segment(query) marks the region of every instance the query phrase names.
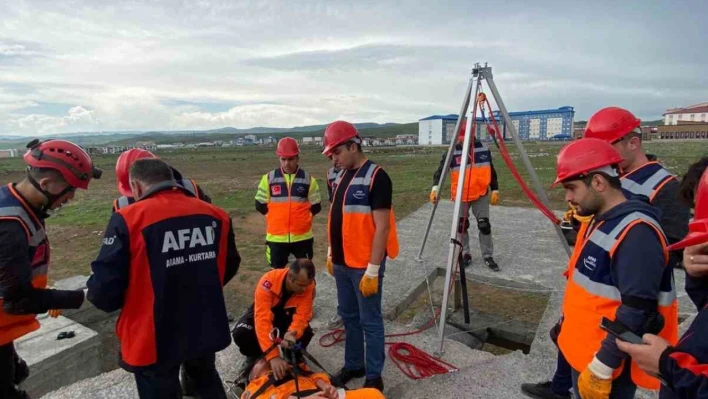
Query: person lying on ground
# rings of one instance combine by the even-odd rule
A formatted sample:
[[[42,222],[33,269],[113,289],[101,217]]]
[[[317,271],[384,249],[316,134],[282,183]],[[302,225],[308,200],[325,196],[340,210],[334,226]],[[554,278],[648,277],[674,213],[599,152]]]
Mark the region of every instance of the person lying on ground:
[[[291,364],[288,368],[288,372],[283,379],[276,381],[270,363],[262,359],[255,363],[249,375],[249,383],[240,399],[257,399],[261,398],[286,399],[295,399],[299,398],[309,399],[386,399],[381,392],[373,388],[364,388],[348,391],[333,386],[328,376],[324,373],[313,373],[304,362],[298,365],[297,387]],[[296,394],[299,387],[299,395]]]

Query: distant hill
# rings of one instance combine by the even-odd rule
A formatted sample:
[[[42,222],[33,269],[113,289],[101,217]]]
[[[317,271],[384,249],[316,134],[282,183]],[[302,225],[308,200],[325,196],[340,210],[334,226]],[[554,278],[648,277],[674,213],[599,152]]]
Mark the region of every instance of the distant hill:
[[[147,132],[135,137],[124,137],[104,144],[109,145],[127,145],[132,144],[136,141],[152,141],[158,144],[169,144],[178,142],[186,144],[215,141],[229,141],[239,137],[243,137],[248,134],[256,134],[246,129],[223,128],[208,131],[187,133],[183,132]],[[373,137],[394,137],[400,134],[418,134],[418,122],[403,124],[388,123],[383,125],[374,123],[356,124],[357,128],[362,136]],[[273,136],[277,139],[287,136],[298,138],[323,135],[326,125],[302,127],[307,130],[282,129],[268,130],[257,134]]]
[[[644,119],[641,123],[642,126],[664,126],[664,122],[663,118],[658,120],[652,120],[644,121]],[[574,123],[574,127],[577,128],[583,128],[587,125],[587,121],[577,121],[575,122]]]
[[[257,127],[246,129],[241,129],[230,127],[203,131],[203,133],[210,133],[241,134],[269,134],[295,132],[310,132],[323,130],[328,125],[312,125],[308,126],[304,126],[289,128]],[[376,123],[356,123],[355,125],[359,130],[374,128],[400,125],[395,123],[378,124]]]
[[[120,131],[98,132],[81,132],[49,135],[40,137],[44,139],[52,138],[69,140],[83,146],[96,145],[121,145],[132,144],[138,141],[153,141],[159,144],[164,144],[180,142],[187,143],[194,143],[219,140],[226,141],[249,134],[266,135],[272,135],[276,137],[282,137],[289,135],[296,137],[301,137],[311,135],[323,134],[326,125],[312,125],[290,128],[260,127],[241,129],[230,127],[205,130],[149,131]],[[401,126],[415,125],[415,131],[417,135],[417,123],[409,124],[386,123],[382,124],[368,122],[354,124],[361,131],[381,129],[382,133],[374,132],[369,135],[387,137],[405,133],[396,133]],[[28,136],[20,136],[0,135],[0,148],[24,148],[27,143],[35,137]]]

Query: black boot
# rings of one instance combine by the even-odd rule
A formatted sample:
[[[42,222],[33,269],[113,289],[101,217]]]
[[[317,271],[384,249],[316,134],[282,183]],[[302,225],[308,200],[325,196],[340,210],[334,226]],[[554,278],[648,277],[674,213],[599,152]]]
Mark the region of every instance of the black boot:
[[[7,390],[4,392],[0,392],[0,396],[4,399],[31,399],[28,393],[23,390],[22,390],[17,387],[13,387],[8,392]]]
[[[363,388],[374,388],[380,391],[381,392],[383,392],[384,388],[383,378],[379,377],[375,379],[366,379],[364,383]]]
[[[195,396],[194,384],[191,378],[187,373],[183,364],[180,368],[180,372],[179,376],[180,384],[183,396]]]
[[[332,385],[341,387],[342,386],[351,380],[355,378],[360,378],[365,376],[365,370],[364,368],[357,370],[349,370],[342,368],[338,373],[334,375],[334,377],[332,381]]]
[[[467,268],[471,266],[472,264],[472,258],[470,254],[464,254],[463,258],[463,262],[462,266],[463,268]]]
[[[551,381],[539,383],[525,383],[521,385],[521,390],[523,394],[529,397],[536,399],[568,399],[571,397],[569,392],[565,394],[561,395],[554,392],[551,388]]]
[[[500,269],[499,267],[492,257],[489,257],[484,259],[485,264],[493,271],[497,272],[501,270]]]
[[[26,362],[18,356],[17,356],[15,360],[15,370],[14,377],[13,381],[15,385],[19,385],[29,377],[30,371],[28,366]]]

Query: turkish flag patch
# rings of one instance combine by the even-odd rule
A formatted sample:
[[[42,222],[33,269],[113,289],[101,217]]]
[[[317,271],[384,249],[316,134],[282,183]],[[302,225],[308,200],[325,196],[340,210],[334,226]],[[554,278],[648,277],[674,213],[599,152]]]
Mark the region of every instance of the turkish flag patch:
[[[272,186],[271,189],[271,194],[274,195],[280,195],[281,193],[281,188],[278,184],[277,186]]]
[[[262,283],[262,285],[263,287],[270,290],[272,287],[272,283],[269,281],[267,280]]]
[[[461,164],[461,156],[456,156],[455,158],[455,162],[458,164]]]

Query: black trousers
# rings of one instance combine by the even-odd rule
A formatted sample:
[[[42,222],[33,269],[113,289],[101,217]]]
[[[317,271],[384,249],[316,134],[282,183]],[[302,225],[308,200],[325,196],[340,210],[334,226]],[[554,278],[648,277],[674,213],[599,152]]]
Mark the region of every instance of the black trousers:
[[[313,259],[313,247],[314,239],[309,239],[307,240],[290,243],[286,243],[266,242],[266,257],[270,267],[280,269],[288,265],[288,259],[291,253],[296,258],[302,258]]]
[[[22,382],[29,374],[29,368],[16,352],[13,341],[0,346],[0,398],[7,399],[19,399],[30,398],[25,393],[15,386]]]
[[[233,338],[235,343],[239,348],[240,352],[245,356],[252,357],[258,357],[264,354],[256,335],[254,318],[252,312],[247,312],[237,323],[232,332]],[[275,312],[275,317],[273,323],[274,327],[278,327],[280,339],[284,336],[292,322],[292,318],[288,318],[283,314],[279,312]],[[313,331],[309,325],[308,325],[303,334],[297,342],[302,345],[303,348],[307,348],[314,335]]]
[[[178,399],[182,398],[179,376],[180,364],[175,365],[153,366],[143,369],[139,369],[134,373],[140,399]],[[196,394],[201,398],[227,399],[222,381],[215,367],[215,354],[205,356],[183,362],[182,365],[193,384]]]

